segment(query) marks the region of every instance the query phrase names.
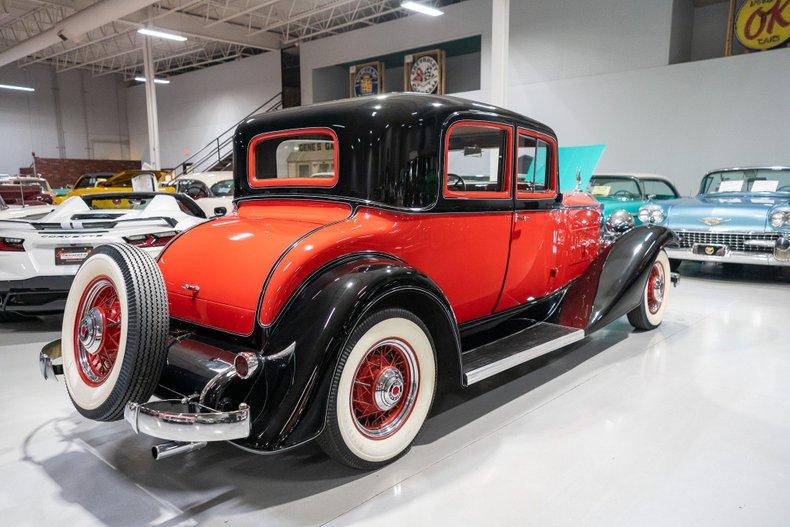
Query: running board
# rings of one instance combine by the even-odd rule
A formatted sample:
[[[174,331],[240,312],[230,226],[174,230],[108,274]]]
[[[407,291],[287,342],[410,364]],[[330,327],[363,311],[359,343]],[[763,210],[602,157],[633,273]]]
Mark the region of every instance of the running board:
[[[585,338],[584,330],[544,322],[536,324],[525,329],[497,340],[467,351],[462,354],[464,383],[467,386],[481,381],[496,374]]]

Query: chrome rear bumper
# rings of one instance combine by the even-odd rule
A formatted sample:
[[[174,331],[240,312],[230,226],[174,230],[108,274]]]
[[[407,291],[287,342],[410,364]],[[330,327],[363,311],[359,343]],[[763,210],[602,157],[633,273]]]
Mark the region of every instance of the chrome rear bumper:
[[[250,433],[250,413],[248,405],[242,403],[237,410],[224,412],[214,410],[197,402],[173,399],[169,400],[153,401],[146,403],[128,403],[124,411],[124,416],[136,433],[141,433],[166,440],[182,442],[198,442],[223,441],[247,438]]]

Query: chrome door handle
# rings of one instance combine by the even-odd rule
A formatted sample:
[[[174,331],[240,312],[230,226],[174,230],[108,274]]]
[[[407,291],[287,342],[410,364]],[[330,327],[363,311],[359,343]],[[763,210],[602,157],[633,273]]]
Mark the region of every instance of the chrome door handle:
[[[521,221],[526,221],[530,219],[530,216],[527,214],[520,214],[516,213],[515,216],[515,220],[516,222]]]

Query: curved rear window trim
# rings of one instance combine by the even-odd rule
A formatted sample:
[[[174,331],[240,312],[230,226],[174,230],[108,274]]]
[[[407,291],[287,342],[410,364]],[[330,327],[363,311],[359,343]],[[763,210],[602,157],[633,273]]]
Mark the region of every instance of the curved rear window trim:
[[[281,187],[319,187],[328,188],[333,187],[337,184],[339,177],[339,142],[336,133],[330,128],[322,127],[318,128],[304,128],[262,133],[255,136],[251,139],[248,146],[247,177],[248,184],[252,188]],[[330,179],[302,178],[277,178],[255,179],[255,146],[262,141],[300,135],[325,135],[331,138],[333,145],[333,157],[334,177]]]

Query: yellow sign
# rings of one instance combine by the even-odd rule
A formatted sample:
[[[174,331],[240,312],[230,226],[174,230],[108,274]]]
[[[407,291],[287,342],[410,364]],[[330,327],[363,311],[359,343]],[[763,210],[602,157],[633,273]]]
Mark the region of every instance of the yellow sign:
[[[746,0],[738,11],[735,23],[735,30],[738,40],[747,48],[758,50],[767,50],[781,45],[790,38],[790,0]]]

